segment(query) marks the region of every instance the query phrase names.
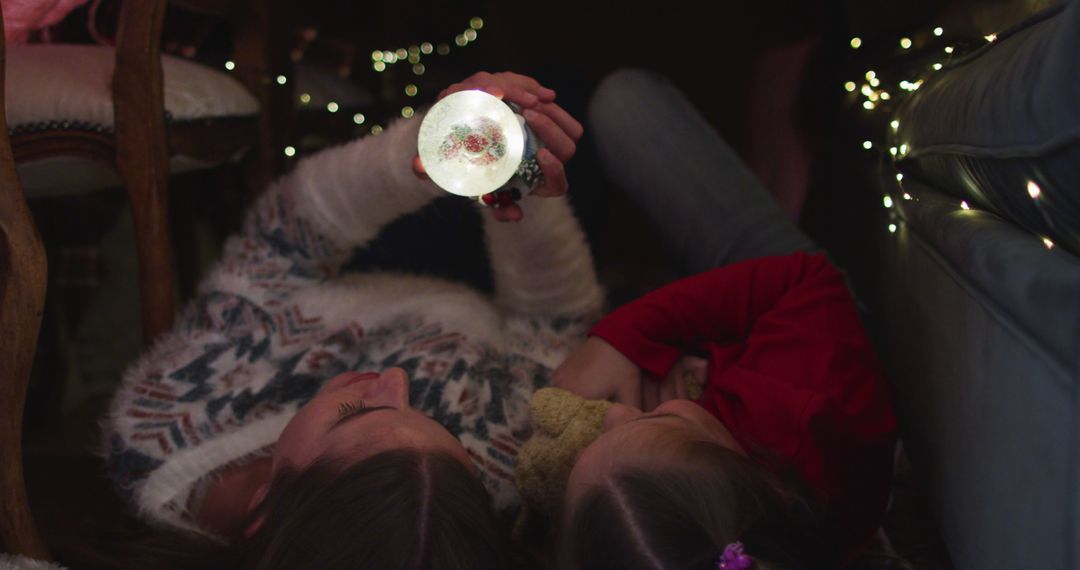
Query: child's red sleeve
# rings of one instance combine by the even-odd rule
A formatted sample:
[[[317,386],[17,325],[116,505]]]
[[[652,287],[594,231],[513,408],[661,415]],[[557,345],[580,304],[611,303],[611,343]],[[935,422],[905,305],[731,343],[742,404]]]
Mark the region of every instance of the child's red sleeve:
[[[816,286],[815,281],[824,272],[837,273],[822,254],[797,253],[792,255],[760,258],[725,266],[682,279],[653,291],[638,299],[615,310],[594,326],[589,334],[605,340],[641,368],[662,379],[682,354],[701,346],[703,342],[735,343],[743,341],[749,336],[757,319],[779,304],[786,296],[803,288]]]

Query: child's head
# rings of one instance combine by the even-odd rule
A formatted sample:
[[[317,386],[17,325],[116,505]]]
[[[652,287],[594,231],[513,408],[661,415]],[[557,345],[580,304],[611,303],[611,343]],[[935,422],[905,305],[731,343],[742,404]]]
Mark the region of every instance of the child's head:
[[[787,484],[750,459],[724,425],[697,404],[683,400],[671,400],[647,414],[625,406],[613,406],[604,419],[604,434],[582,452],[570,475],[559,523],[557,568],[572,570],[615,568],[622,570],[667,568],[712,569],[728,544],[740,541],[755,562],[754,568],[831,568],[838,564],[831,534],[820,513]]]
[[[506,566],[506,546],[488,494],[474,475],[455,458],[441,451],[425,452],[410,448],[382,452],[350,465],[336,464],[334,460],[320,459],[301,470],[288,467],[277,474],[261,504],[251,513],[249,523],[260,522],[255,528],[230,547],[231,567],[268,569],[325,568],[359,568],[448,569],[502,568]]]

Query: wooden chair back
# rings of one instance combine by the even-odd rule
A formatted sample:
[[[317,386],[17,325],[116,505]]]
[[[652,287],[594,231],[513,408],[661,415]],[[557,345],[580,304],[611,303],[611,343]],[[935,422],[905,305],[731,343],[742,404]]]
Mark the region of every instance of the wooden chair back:
[[[175,313],[173,252],[168,221],[168,186],[169,158],[173,150],[198,157],[200,148],[215,148],[215,143],[207,144],[206,132],[196,132],[194,140],[170,135],[165,123],[161,37],[168,0],[129,0],[122,3],[117,38],[117,60],[113,81],[113,97],[115,121],[116,163],[129,195],[136,224],[143,335],[146,344],[170,328]],[[275,150],[284,147],[285,134],[281,125],[274,122],[285,116],[291,103],[288,90],[277,88],[271,77],[288,66],[285,43],[270,40],[285,35],[280,28],[288,21],[282,15],[286,2],[281,0],[173,0],[172,4],[199,13],[235,19],[236,29],[234,40],[237,77],[258,100],[263,111],[259,116],[257,133],[233,132],[239,139],[255,139],[256,159],[249,164],[248,187],[263,188],[283,169],[281,154]],[[238,144],[228,144],[224,146],[232,153]]]
[[[22,465],[22,420],[29,379],[44,308],[47,270],[44,246],[25,199],[16,171],[4,108],[4,38],[0,32],[0,352],[0,476],[0,548],[7,552],[47,560],[48,554],[36,529],[27,501]],[[0,31],[3,20],[0,12]]]

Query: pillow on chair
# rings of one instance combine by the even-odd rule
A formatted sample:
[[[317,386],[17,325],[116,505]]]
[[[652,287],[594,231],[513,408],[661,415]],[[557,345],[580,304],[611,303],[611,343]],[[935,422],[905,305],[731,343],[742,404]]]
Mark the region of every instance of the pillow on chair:
[[[9,47],[7,62],[7,112],[9,128],[13,134],[73,130],[112,132],[113,126],[112,78],[116,55],[113,48],[93,45],[32,44]],[[166,54],[162,59],[164,82],[164,101],[167,114],[173,123],[258,116],[260,103],[236,78],[225,72]],[[26,194],[31,197],[79,193],[96,189],[120,185],[120,178],[109,165],[75,156],[56,156],[33,161],[20,161],[19,172]],[[170,170],[175,173],[209,166],[193,159],[179,156],[173,158]]]
[[[1074,0],[1061,3],[1026,20],[973,53],[955,59],[925,79],[925,83],[902,104],[894,118],[900,122],[890,144],[899,148],[904,144],[909,152],[897,154],[896,168],[962,200],[995,213],[1076,253],[1080,252],[1080,30],[1080,2]]]

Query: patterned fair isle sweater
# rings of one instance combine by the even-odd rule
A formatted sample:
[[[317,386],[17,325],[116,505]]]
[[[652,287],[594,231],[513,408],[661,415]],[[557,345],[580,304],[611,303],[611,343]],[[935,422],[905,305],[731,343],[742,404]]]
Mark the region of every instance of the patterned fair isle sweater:
[[[402,367],[410,374],[410,403],[445,426],[466,447],[499,511],[510,517],[520,501],[512,483],[516,455],[530,428],[526,405],[533,391],[547,384],[554,367],[580,342],[601,308],[603,298],[583,233],[564,198],[525,198],[521,223],[499,223],[484,212],[485,236],[495,282],[493,299],[457,283],[432,278],[390,273],[340,273],[351,252],[373,239],[386,224],[445,194],[431,183],[417,179],[410,168],[421,117],[415,117],[375,135],[320,153],[301,162],[252,206],[242,232],[228,240],[223,258],[201,285],[196,299],[181,312],[177,325],[127,370],[106,419],[104,449],[111,477],[143,517],[154,523],[199,531],[188,500],[218,469],[269,452],[292,415],[329,379],[345,371]]]

